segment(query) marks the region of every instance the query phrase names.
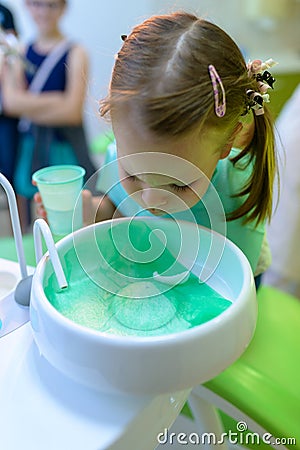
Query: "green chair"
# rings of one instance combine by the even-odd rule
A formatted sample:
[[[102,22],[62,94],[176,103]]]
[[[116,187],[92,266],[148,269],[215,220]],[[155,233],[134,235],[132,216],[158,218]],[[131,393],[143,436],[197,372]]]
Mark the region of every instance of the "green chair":
[[[236,442],[251,449],[270,449],[270,443],[278,439],[281,445],[274,445],[278,449],[300,450],[300,301],[294,297],[270,287],[262,286],[258,292],[258,319],[255,334],[249,346],[241,357],[237,361],[215,378],[204,384],[193,389],[188,402],[194,418],[203,432],[215,432],[218,436],[223,432],[238,432],[241,436],[237,438]],[[17,255],[13,238],[1,238],[0,243],[0,257],[17,261]],[[24,235],[23,240],[24,250],[27,264],[35,267],[35,255],[32,235]],[[240,427],[241,423],[246,425],[244,432]],[[259,435],[261,440],[256,440]]]
[[[114,135],[112,131],[110,130],[105,131],[107,132],[102,133],[95,138],[92,142],[90,147],[93,154],[105,154],[106,151],[108,146],[114,141]]]
[[[15,241],[13,237],[4,237],[0,239],[0,258],[2,258],[17,262],[18,262],[17,254],[16,250]],[[24,252],[26,260],[27,265],[35,267],[36,263],[34,247],[33,235],[29,234],[27,235],[23,235],[22,239],[23,241]]]
[[[300,301],[294,297],[270,287],[262,286],[258,292],[258,321],[254,336],[249,346],[243,355],[232,365],[218,376],[201,386],[196,387],[192,392],[189,401],[189,405],[196,422],[208,431],[215,420],[215,428],[219,434],[222,429],[217,417],[208,417],[215,412],[210,409],[211,404],[222,411],[221,416],[226,431],[240,432],[243,427],[247,428],[236,442],[244,447],[261,449],[270,448],[270,442],[277,443],[276,448],[300,449]]]
[[[114,135],[112,131],[111,130],[107,130],[94,138],[90,146],[91,153],[95,162],[96,167],[101,167],[105,159],[105,155],[108,147],[114,140]]]

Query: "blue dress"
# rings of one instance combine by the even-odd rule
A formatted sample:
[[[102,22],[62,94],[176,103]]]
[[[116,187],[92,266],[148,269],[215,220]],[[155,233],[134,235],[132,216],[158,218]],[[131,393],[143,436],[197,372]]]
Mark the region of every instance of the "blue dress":
[[[67,50],[62,56],[55,66],[52,71],[49,75],[42,90],[43,91],[64,91],[66,86],[66,71],[67,61],[69,50]],[[34,43],[28,46],[26,54],[26,58],[35,68],[39,68],[44,61],[48,55],[39,53],[34,49]],[[35,74],[31,71],[26,70],[25,74],[28,85],[32,82],[34,75]]]

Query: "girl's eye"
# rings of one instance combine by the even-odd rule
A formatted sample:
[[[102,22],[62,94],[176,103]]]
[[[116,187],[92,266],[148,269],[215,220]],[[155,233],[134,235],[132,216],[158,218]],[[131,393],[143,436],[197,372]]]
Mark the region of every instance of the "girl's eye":
[[[176,192],[184,192],[189,189],[189,187],[188,185],[184,185],[182,186],[174,184],[169,184],[170,188]],[[131,175],[127,174],[126,179],[132,182],[134,182],[138,181],[138,180],[137,176],[133,175]]]
[[[174,184],[173,184],[171,185],[170,185],[173,190],[177,192],[182,192],[186,191],[189,187],[188,185],[184,185],[182,186]]]
[[[128,175],[127,174],[126,179],[128,179],[128,180],[133,182],[137,180],[137,177],[134,175]]]

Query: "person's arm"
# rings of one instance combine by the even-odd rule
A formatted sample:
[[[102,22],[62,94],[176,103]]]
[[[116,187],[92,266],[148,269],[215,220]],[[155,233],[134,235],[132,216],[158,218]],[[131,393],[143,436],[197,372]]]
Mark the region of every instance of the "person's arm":
[[[113,218],[116,211],[116,207],[111,201],[108,196],[104,195],[98,196],[92,196],[91,192],[85,189],[82,194],[83,196],[83,219],[85,226],[97,222],[99,222]]]
[[[3,106],[6,114],[12,116],[18,117],[23,116],[40,125],[56,126],[65,125],[76,125],[82,123],[82,112],[86,94],[86,90],[88,75],[88,59],[85,50],[79,46],[75,46],[70,52],[67,64],[67,73],[66,88],[64,92],[59,91],[43,92],[38,94],[25,90],[22,84],[21,76],[17,64],[6,65],[2,79],[2,84]]]

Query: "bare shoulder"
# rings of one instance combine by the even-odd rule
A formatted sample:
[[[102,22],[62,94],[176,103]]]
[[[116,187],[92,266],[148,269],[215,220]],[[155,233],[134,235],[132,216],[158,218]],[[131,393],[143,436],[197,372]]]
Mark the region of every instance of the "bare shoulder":
[[[88,61],[88,54],[86,49],[82,45],[75,43],[77,44],[73,45],[70,51],[69,56],[70,60],[83,61]]]
[[[74,74],[76,77],[78,73],[85,74],[87,75],[89,71],[89,58],[86,50],[83,46],[76,44],[71,48],[68,58],[69,75]]]

